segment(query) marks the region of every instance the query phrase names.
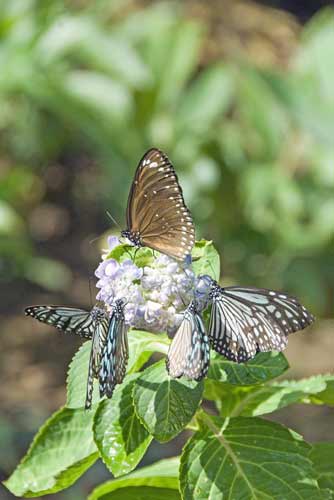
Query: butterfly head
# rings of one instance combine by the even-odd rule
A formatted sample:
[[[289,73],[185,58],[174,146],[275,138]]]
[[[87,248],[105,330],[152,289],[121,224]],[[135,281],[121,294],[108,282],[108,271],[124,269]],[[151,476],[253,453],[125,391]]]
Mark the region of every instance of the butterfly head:
[[[99,320],[103,319],[106,315],[106,311],[104,307],[100,307],[102,306],[100,304],[96,304],[91,311],[91,317],[95,320]]]
[[[120,317],[124,316],[124,308],[127,303],[127,301],[125,298],[121,298],[116,300],[113,306],[113,313]]]
[[[209,299],[214,299],[220,295],[222,291],[222,289],[217,282],[213,281],[211,285],[210,291],[209,294]]]
[[[216,296],[220,294],[221,290],[221,288],[217,282],[212,278],[208,275],[201,275],[198,279],[197,295],[199,296],[207,291],[209,295],[209,299],[215,298]]]
[[[129,230],[123,230],[120,235],[130,241],[133,245],[138,247],[142,246],[141,237],[139,231],[134,232]]]
[[[191,313],[191,314],[195,314],[199,312],[200,308],[199,309],[199,305],[196,299],[193,299],[188,306],[186,310],[187,311]]]
[[[212,299],[213,295],[217,293],[220,288],[217,282],[208,275],[199,275],[197,281],[196,287],[196,291],[195,293],[196,297],[199,301],[203,300],[207,301],[208,299]]]

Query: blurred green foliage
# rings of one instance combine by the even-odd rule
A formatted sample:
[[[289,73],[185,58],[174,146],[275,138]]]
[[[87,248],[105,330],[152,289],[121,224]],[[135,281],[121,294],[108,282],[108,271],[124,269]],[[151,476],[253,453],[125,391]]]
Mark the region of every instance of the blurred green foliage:
[[[282,288],[296,294],[318,314],[332,315],[334,268],[332,263],[334,223],[334,147],[332,138],[334,130],[334,10],[321,11],[304,30],[299,49],[292,59],[289,71],[259,69],[244,60],[224,60],[203,64],[202,49],[207,27],[184,16],[181,3],[156,2],[142,9],[134,8],[132,3],[98,1],[77,7],[65,1],[1,0],[0,5],[0,168],[0,250],[4,277],[22,277],[59,290],[68,277],[64,267],[59,275],[59,262],[50,259],[39,266],[35,241],[29,227],[29,214],[45,197],[45,173],[48,166],[63,162],[68,170],[74,169],[70,159],[84,155],[97,167],[97,180],[91,186],[83,173],[76,178],[75,186],[69,194],[75,204],[93,200],[100,207],[101,219],[106,206],[118,219],[123,220],[128,190],[136,164],[147,147],[156,146],[167,152],[178,172],[200,236],[215,240],[223,256],[222,269],[226,281]]]

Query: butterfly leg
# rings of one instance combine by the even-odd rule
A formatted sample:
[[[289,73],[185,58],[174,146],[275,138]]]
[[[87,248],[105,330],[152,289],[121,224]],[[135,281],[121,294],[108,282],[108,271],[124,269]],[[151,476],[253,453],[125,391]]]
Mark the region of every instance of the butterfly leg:
[[[133,259],[135,261],[137,253],[140,247],[136,247],[136,248]]]

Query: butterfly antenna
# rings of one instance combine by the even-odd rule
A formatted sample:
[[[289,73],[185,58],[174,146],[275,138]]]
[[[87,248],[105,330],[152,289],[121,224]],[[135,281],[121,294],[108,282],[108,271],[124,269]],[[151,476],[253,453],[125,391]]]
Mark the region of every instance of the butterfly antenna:
[[[187,305],[181,293],[178,293],[178,295],[182,302],[184,307],[185,307],[186,309]]]
[[[101,238],[100,237],[99,235],[98,237],[96,237],[89,241],[89,243],[90,245]]]
[[[118,222],[115,219],[107,209],[106,213],[110,219],[120,230],[122,229]]]

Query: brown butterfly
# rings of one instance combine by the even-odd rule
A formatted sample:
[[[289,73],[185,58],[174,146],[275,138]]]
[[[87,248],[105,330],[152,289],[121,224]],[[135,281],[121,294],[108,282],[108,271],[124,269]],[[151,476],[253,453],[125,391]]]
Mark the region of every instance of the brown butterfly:
[[[136,171],[129,195],[127,207],[127,230],[120,233],[138,247],[146,246],[179,260],[184,260],[187,255],[191,253],[195,240],[195,233],[193,221],[190,213],[185,204],[181,187],[174,169],[167,156],[156,148],[149,149],[140,161]]]

